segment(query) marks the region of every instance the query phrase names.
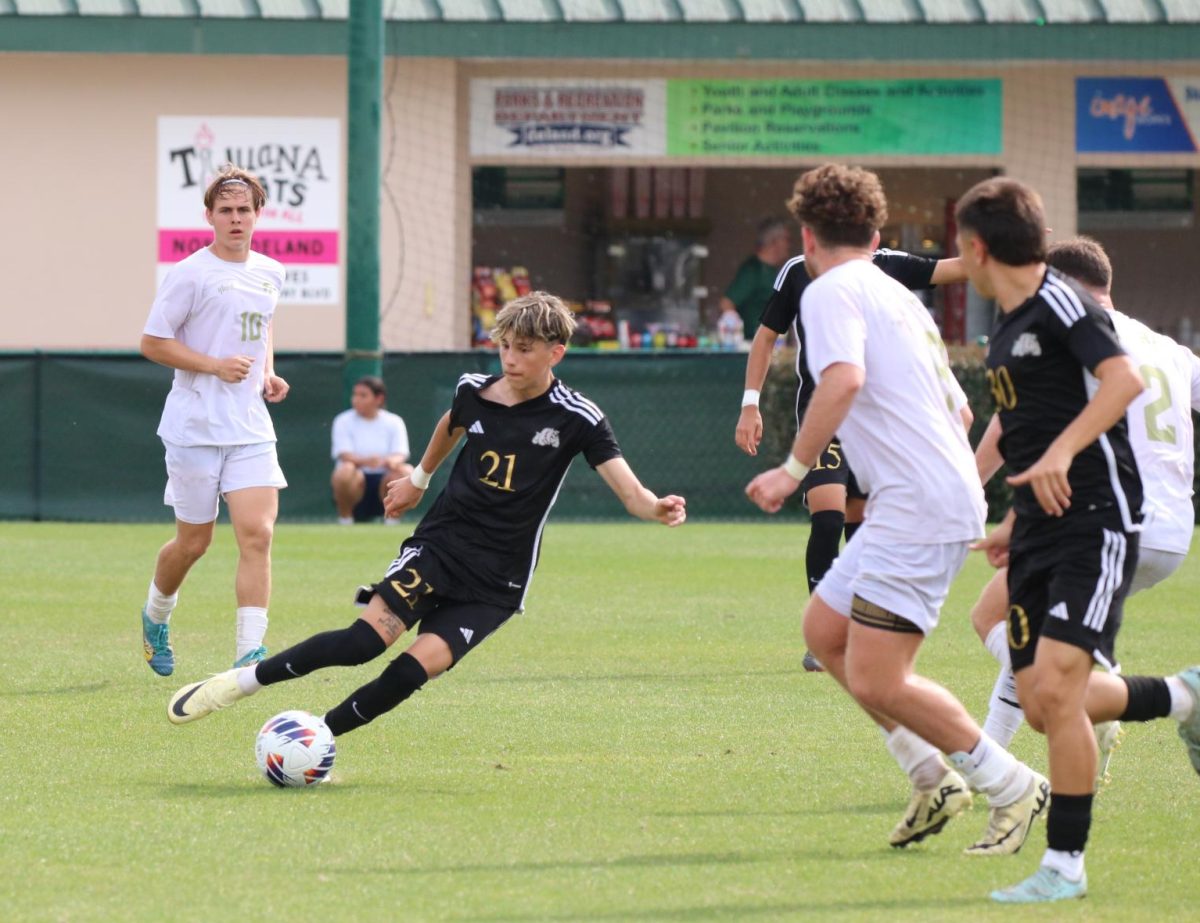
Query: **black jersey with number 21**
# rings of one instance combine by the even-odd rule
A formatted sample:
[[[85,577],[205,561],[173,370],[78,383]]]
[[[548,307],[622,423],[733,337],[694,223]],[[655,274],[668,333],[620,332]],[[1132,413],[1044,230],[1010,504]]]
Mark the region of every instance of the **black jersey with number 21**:
[[[450,412],[449,428],[465,430],[465,443],[457,455],[448,482],[417,527],[409,543],[428,543],[444,569],[453,575],[456,586],[436,589],[464,598],[519,608],[536,563],[542,531],[572,460],[581,453],[592,468],[622,455],[607,419],[594,403],[556,378],[546,394],[509,406],[482,398],[480,393],[500,377],[469,373],[460,377]]]
[[[1105,359],[1125,354],[1119,343],[1111,317],[1088,294],[1054,271],[1048,269],[1038,292],[1014,311],[1000,316],[991,336],[987,358],[987,375],[1002,427],[1000,449],[1011,471],[1020,473],[1036,463],[1059,434],[1083,411],[1099,384],[1091,373]],[[1067,474],[1072,493],[1066,516],[1108,508],[1120,514],[1121,526],[1128,532],[1141,521],[1142,488],[1123,416],[1110,430],[1076,456]],[[1029,485],[1016,488],[1013,502],[1018,515],[1033,521],[1046,519]]]

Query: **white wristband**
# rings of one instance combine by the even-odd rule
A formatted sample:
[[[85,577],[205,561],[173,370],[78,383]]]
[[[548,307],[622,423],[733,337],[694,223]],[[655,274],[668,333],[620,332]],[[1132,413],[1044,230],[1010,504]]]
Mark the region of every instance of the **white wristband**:
[[[802,464],[790,451],[785,461],[782,466],[788,475],[797,481],[802,481],[809,471],[809,466]]]
[[[413,486],[423,490],[427,489],[432,475],[423,469],[419,462],[413,469],[409,476]]]
[[[741,407],[753,406],[756,407],[759,405],[760,391],[755,389],[747,389],[744,391]]]

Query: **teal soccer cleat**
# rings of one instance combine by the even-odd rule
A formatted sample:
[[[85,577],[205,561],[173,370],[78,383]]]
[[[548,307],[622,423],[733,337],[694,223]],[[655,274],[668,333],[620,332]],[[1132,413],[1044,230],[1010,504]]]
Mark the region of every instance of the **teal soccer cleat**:
[[[268,656],[268,649],[264,646],[260,646],[236,659],[232,668],[239,668],[260,662]]]
[[[993,891],[990,896],[992,900],[1003,903],[1038,903],[1059,901],[1085,897],[1087,892],[1087,881],[1086,874],[1078,881],[1072,881],[1057,871],[1043,866],[1027,879],[1009,888]]]
[[[1187,747],[1189,758],[1195,770],[1200,774],[1200,666],[1194,666],[1181,671],[1176,677],[1186,685],[1196,704],[1188,717],[1179,723],[1178,732]]]
[[[144,656],[151,669],[160,676],[169,676],[174,672],[175,659],[169,636],[169,625],[152,622],[143,607],[142,614],[142,625]]]

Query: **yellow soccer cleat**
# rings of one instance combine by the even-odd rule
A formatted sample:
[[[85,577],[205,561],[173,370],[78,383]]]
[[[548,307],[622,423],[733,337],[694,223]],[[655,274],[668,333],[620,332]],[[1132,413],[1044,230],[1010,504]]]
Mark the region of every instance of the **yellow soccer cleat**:
[[[206,716],[214,711],[228,707],[247,695],[240,688],[237,681],[239,669],[231,669],[212,676],[205,680],[185,686],[176,692],[168,704],[167,713],[168,719],[174,724],[184,724]]]
[[[942,832],[948,822],[972,806],[972,797],[967,785],[957,772],[948,769],[946,773],[933,789],[926,791],[915,790],[904,816],[891,832],[889,840],[891,846],[901,848]]]
[[[1046,778],[1035,772],[1026,792],[1020,799],[1009,805],[991,807],[988,826],[981,840],[964,850],[965,854],[973,856],[986,856],[1009,855],[1017,853],[1027,838],[1036,819],[1046,812],[1050,799],[1050,787]]]

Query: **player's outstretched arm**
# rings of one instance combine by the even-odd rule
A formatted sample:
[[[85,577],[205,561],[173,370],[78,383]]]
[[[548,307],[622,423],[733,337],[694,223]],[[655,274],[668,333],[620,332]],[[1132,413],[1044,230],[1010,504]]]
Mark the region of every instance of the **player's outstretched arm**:
[[[747,360],[743,403],[735,431],[735,444],[750,456],[757,455],[757,447],[762,438],[763,426],[758,400],[767,376],[771,357],[778,334],[764,325],[760,325],[754,336]]]
[[[686,500],[678,495],[668,495],[660,498],[642,485],[626,461],[619,457],[600,464],[596,469],[606,483],[623,504],[629,513],[639,519],[660,522],[670,527],[681,525],[686,520]]]
[[[766,513],[778,512],[786,498],[797,490],[802,479],[835,435],[865,381],[865,369],[848,362],[836,362],[824,369],[788,457],[779,467],[760,473],[748,484],[745,491],[751,501]]]
[[[960,256],[938,260],[932,273],[931,282],[935,285],[941,285],[966,282],[968,278]]]
[[[1130,357],[1123,354],[1106,358],[1095,367],[1093,374],[1099,382],[1099,387],[1086,406],[1050,445],[1040,459],[1023,472],[1006,480],[1013,486],[1030,485],[1041,507],[1048,515],[1061,516],[1070,505],[1071,490],[1067,476],[1071,463],[1077,454],[1104,434],[1124,416],[1128,406],[1144,389],[1144,382]]]
[[[466,431],[462,427],[452,430],[449,425],[450,415],[448,410],[436,424],[421,461],[410,475],[397,479],[391,483],[384,501],[385,516],[394,518],[418,505],[426,490],[431,476],[453,450]]]

